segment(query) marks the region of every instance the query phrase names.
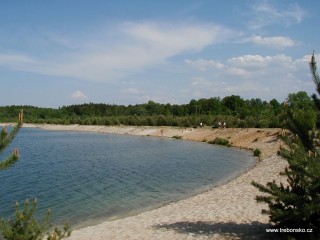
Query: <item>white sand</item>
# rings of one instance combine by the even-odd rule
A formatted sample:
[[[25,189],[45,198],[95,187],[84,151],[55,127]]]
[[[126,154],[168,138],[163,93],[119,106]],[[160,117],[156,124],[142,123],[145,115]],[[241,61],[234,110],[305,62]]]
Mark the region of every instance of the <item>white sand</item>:
[[[275,154],[281,143],[277,135],[279,129],[214,129],[207,128],[187,129],[167,127],[129,127],[119,126],[115,127],[95,126],[85,126],[71,125],[67,126],[51,125],[29,125],[25,123],[24,127],[36,127],[51,130],[91,131],[105,133],[162,136],[161,131],[163,129],[163,137],[181,136],[183,139],[197,141],[209,141],[218,137],[227,139],[235,146],[240,148],[251,149],[259,148],[262,152],[262,160],[252,169],[233,180],[223,185],[201,194],[160,208],[133,216],[75,230],[69,239],[79,240],[126,239],[199,239],[240,239],[261,236],[268,226],[268,216],[262,215],[261,211],[267,205],[256,203],[255,196],[262,194],[250,184],[253,180],[264,184],[271,180],[284,181],[278,174],[287,166],[287,162]]]

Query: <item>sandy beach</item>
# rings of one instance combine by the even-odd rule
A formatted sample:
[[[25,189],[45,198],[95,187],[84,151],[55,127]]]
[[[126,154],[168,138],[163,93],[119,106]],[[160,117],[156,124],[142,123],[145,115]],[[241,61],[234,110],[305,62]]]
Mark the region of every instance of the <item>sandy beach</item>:
[[[264,230],[268,227],[268,216],[262,215],[261,211],[267,205],[256,203],[255,196],[261,193],[251,185],[252,180],[264,184],[271,180],[284,181],[278,174],[287,166],[287,162],[277,155],[281,142],[278,137],[279,129],[213,129],[208,127],[200,128],[149,127],[111,126],[43,125],[24,124],[24,127],[36,127],[49,130],[76,131],[88,131],[101,133],[124,134],[143,136],[152,136],[167,137],[180,136],[182,140],[199,141],[210,141],[217,137],[227,139],[235,147],[252,150],[258,148],[262,151],[261,160],[250,170],[225,184],[193,197],[166,205],[160,208],[129,217],[112,221],[108,221],[97,225],[74,230],[70,239],[78,240],[127,239],[221,239],[269,239]]]

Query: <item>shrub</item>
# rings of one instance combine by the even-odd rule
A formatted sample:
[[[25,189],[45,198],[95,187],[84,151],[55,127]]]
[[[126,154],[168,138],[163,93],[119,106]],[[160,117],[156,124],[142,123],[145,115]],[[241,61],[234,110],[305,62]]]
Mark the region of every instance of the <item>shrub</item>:
[[[179,136],[175,135],[171,138],[178,139],[182,139],[182,136]]]
[[[210,144],[214,144],[226,146],[231,146],[230,142],[226,139],[220,138],[215,138],[214,140],[207,142]]]
[[[258,148],[256,148],[253,153],[255,157],[260,157],[261,155],[261,150]]]

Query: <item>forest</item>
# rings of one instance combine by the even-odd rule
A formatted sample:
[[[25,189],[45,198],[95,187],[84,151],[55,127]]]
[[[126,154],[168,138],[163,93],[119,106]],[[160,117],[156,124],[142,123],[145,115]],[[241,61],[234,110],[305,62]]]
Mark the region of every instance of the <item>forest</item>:
[[[268,102],[258,98],[246,100],[237,95],[227,96],[221,99],[220,97],[214,97],[207,99],[202,98],[197,100],[193,99],[187,104],[162,104],[151,101],[143,104],[129,105],[128,106],[102,103],[89,103],[59,107],[58,109],[52,108],[46,108],[31,106],[0,106],[0,122],[15,122],[17,116],[22,109],[24,112],[24,123],[70,124],[93,125],[123,125],[146,126],[167,126],[196,127],[201,123],[207,126],[216,127],[219,121],[226,122],[228,127],[232,127],[245,128],[249,127],[264,128],[283,127],[287,118],[285,114],[287,108],[297,110],[297,118],[301,118],[305,120],[307,125],[312,128],[319,124],[317,122],[317,114],[314,108],[313,99],[305,92],[301,91],[289,94],[285,102],[279,103],[275,98]]]

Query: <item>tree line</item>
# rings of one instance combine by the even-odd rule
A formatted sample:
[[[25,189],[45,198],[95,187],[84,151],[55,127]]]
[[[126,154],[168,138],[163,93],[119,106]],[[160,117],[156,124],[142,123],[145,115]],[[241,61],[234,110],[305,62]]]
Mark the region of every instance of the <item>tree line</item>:
[[[258,98],[246,100],[237,95],[233,95],[222,98],[218,97],[213,97],[208,99],[202,98],[198,100],[193,99],[187,104],[162,104],[151,101],[143,104],[129,105],[128,106],[102,103],[89,103],[59,107],[58,109],[29,106],[0,106],[0,122],[16,121],[14,120],[22,108],[24,111],[24,122],[31,123],[68,124],[95,125],[118,125],[155,126],[176,126],[185,127],[198,126],[200,122],[208,126],[216,127],[219,121],[226,121],[229,127],[283,127],[286,119],[284,112],[286,107],[295,108],[300,108],[310,113],[310,124],[315,126],[316,122],[316,113],[312,98],[305,92],[289,93],[286,104],[279,103],[275,98],[268,102]]]

